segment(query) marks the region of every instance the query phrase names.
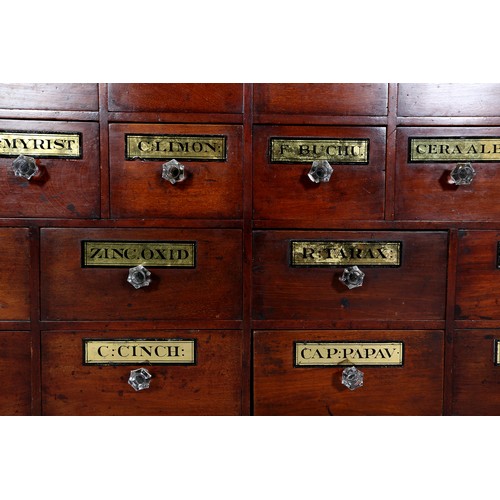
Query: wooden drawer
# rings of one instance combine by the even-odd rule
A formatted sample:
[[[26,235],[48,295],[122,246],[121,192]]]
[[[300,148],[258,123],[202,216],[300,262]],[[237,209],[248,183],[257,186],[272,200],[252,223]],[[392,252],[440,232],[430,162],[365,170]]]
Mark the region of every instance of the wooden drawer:
[[[288,220],[307,219],[337,220],[384,219],[385,179],[385,128],[377,127],[284,126],[255,126],[254,131],[254,219],[284,219]],[[308,177],[313,161],[326,159],[334,170],[329,181],[316,183]]]
[[[452,413],[456,415],[500,415],[500,365],[497,350],[497,343],[500,339],[500,330],[457,330],[454,336],[453,359],[453,400]]]
[[[45,110],[90,111],[98,111],[98,88],[97,84],[90,83],[86,84],[78,83],[11,83],[7,84],[0,84],[0,109]]]
[[[241,273],[242,265],[242,236],[240,230],[211,230],[107,229],[48,229],[41,229],[41,317],[47,320],[148,320],[162,319],[175,320],[204,319],[217,320],[240,319],[242,307]],[[141,262],[151,273],[152,284],[143,288],[136,289],[127,282],[129,268],[135,267]],[[84,253],[84,241],[90,242]]]
[[[98,217],[100,213],[99,127],[97,123],[85,122],[61,122],[14,120],[0,120],[0,217],[53,217],[76,218]],[[20,154],[35,159],[39,172],[29,180],[15,175],[12,169],[13,163]]]
[[[200,218],[237,219],[242,217],[243,162],[242,157],[242,127],[223,125],[156,125],[134,124],[110,124],[111,213],[113,217],[140,217]],[[162,165],[174,159],[184,165],[186,178],[181,182],[173,184],[162,177]]]
[[[268,84],[254,84],[254,108],[257,113],[276,113],[330,115],[361,115],[374,116],[387,114],[388,90],[387,84],[357,84],[329,83],[320,84],[290,83]]]
[[[110,111],[153,112],[196,112],[219,113],[243,113],[243,85],[238,83],[224,84],[217,83],[205,84],[173,84],[112,83],[108,85]]]
[[[443,84],[421,83],[417,84],[406,83],[398,85],[398,116],[425,116],[448,117],[475,116],[500,116],[500,84],[496,83],[482,84]]]
[[[310,324],[318,320],[444,320],[447,261],[447,234],[443,232],[378,232],[276,231],[255,231],[254,236],[253,302],[253,318],[260,320],[300,320]],[[339,281],[345,267],[356,265],[366,274],[362,287],[349,289]],[[391,242],[391,249],[386,251],[386,242]],[[396,257],[399,252],[400,257],[398,266]],[[400,252],[395,247],[399,242]]]
[[[397,163],[395,201],[395,213],[397,219],[412,220],[488,221],[500,219],[500,205],[491,201],[497,199],[500,195],[500,127],[402,127],[397,130]],[[475,171],[475,175],[470,185],[456,185],[450,183],[450,175],[458,163],[470,163]]]
[[[42,332],[42,414],[47,415],[239,415],[241,411],[242,348],[240,331],[155,331],[102,332],[52,331]],[[192,362],[186,363],[168,356],[167,348],[163,346],[159,352],[163,360],[172,360],[173,364],[149,364],[150,353],[170,339],[182,340],[193,345],[194,356],[183,357]],[[130,371],[145,367],[152,376],[149,388],[137,391],[128,384]],[[126,360],[124,364],[109,365],[83,364],[87,362],[100,362],[98,355],[84,357],[84,339],[101,342],[104,363]],[[136,351],[130,347],[121,347],[121,357],[118,352],[125,339],[138,340]],[[155,339],[154,347],[149,339]],[[181,352],[172,350],[171,355]],[[142,345],[147,349],[140,351]],[[139,356],[141,363],[136,362]]]
[[[0,415],[30,415],[31,411],[31,337],[29,332],[17,331],[0,331],[0,378],[2,386],[0,392]]]
[[[0,248],[3,264],[0,268],[0,321],[26,321],[30,319],[30,252],[29,231],[25,228],[0,228]]]
[[[459,237],[456,295],[455,318],[461,320],[491,320],[500,319],[500,313],[498,305],[500,294],[500,265],[499,255],[500,231],[471,231],[460,230]]]
[[[334,331],[273,331],[254,332],[254,406],[256,415],[436,415],[442,414],[443,390],[443,331],[358,331],[354,330]],[[355,365],[363,372],[363,386],[351,390],[342,384],[342,373],[345,367]]]

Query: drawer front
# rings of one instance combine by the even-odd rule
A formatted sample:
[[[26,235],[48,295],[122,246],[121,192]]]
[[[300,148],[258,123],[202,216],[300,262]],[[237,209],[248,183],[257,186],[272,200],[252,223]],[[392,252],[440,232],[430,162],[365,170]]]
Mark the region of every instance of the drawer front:
[[[0,415],[30,415],[31,411],[31,337],[29,332],[17,331],[0,331],[0,378],[2,386],[0,393]]]
[[[453,356],[454,360],[453,371],[453,400],[452,413],[456,415],[500,415],[500,366],[498,354],[498,341],[500,341],[500,330],[456,330],[454,338]]]
[[[241,413],[242,345],[240,331],[156,331],[102,332],[50,331],[42,332],[42,411],[44,415],[237,415]],[[194,345],[194,362],[176,363],[149,364],[145,359],[160,345],[159,354],[164,359],[168,352],[165,344],[180,341]],[[91,359],[100,362],[95,356],[85,359],[84,340],[98,342],[104,363],[112,358],[126,362],[117,364],[83,364]],[[149,388],[136,391],[128,382],[131,372],[145,367],[151,376]],[[135,351],[123,342],[134,338],[137,347]],[[137,357],[140,348],[142,362],[134,364],[134,353]],[[172,356],[181,352],[172,350]]]
[[[255,126],[254,131],[254,219],[278,219],[295,220],[299,219],[356,220],[364,219],[375,220],[384,219],[385,177],[385,129],[381,127],[272,126]],[[313,166],[313,161],[326,159],[333,169],[329,182],[316,182],[308,176]]]
[[[140,229],[41,229],[41,315],[44,320],[122,320],[163,319],[167,320],[198,319],[240,319],[242,294],[241,277],[242,261],[242,236],[240,230],[172,230]],[[151,285],[136,289],[128,282],[129,270],[142,263],[151,273]]]
[[[500,206],[494,202],[500,195],[500,128],[496,127],[467,128],[451,127],[405,127],[397,130],[397,162],[395,208],[396,218],[408,220],[448,220],[453,221],[500,220]],[[452,177],[460,174],[458,164],[471,164],[475,174],[469,184],[455,184]]]
[[[169,125],[111,124],[110,128],[111,212],[113,217],[151,217],[239,219],[242,215],[242,184],[243,180],[242,141],[242,127],[221,125]],[[184,180],[172,183],[162,176],[163,165],[175,159],[184,166]]]
[[[265,231],[258,231],[254,233],[253,318],[260,320],[299,320],[310,322],[317,320],[369,320],[444,320],[447,259],[447,234],[443,232],[389,232]],[[339,280],[345,268],[355,265],[365,274],[362,286],[350,289]],[[396,256],[397,250],[385,251],[383,244],[387,242],[400,243],[399,265],[384,266],[396,262],[389,255]],[[298,259],[295,266],[291,248],[297,244]],[[334,258],[330,260],[326,258],[329,254]]]
[[[403,116],[425,116],[448,117],[475,116],[500,116],[500,84],[438,84],[422,83],[416,84],[406,83],[398,85],[398,115]]]
[[[500,312],[497,307],[500,295],[500,264],[499,253],[500,231],[469,231],[461,230],[459,234],[456,295],[455,320],[491,320],[500,319]]]
[[[22,228],[0,228],[0,247],[2,254],[4,265],[0,266],[0,320],[5,321],[22,321],[29,320],[30,316],[30,246],[28,229]]]
[[[0,84],[0,109],[46,110],[89,111],[98,111],[98,84],[64,83],[11,83],[9,84]]]
[[[0,217],[54,217],[75,218],[98,217],[100,212],[99,128],[97,123],[85,122],[56,122],[9,120],[0,120]],[[33,158],[39,170],[31,179],[16,175],[13,169],[13,163],[19,155]],[[20,170],[27,170],[20,164]]]
[[[436,415],[442,414],[443,356],[443,331],[358,331],[354,330],[336,331],[299,331],[258,331],[254,333],[254,406],[256,415]],[[342,384],[342,372],[346,367],[355,366],[363,373],[363,386],[351,389]],[[394,365],[388,366],[390,355],[394,356],[397,343],[400,354]],[[297,358],[310,364],[315,357],[323,366],[305,366],[297,362]],[[325,345],[335,345],[340,354],[335,356],[335,351],[326,349]],[[347,360],[342,361],[343,351],[348,348]],[[332,361],[327,360],[330,352]]]
[[[220,84],[216,83],[208,84],[167,84],[113,83],[108,85],[109,101],[109,111],[124,111],[137,112],[141,111],[152,112],[198,112],[221,113],[243,113],[243,85],[238,83],[230,84]]]
[[[388,88],[387,84],[343,84],[339,83],[325,84],[254,84],[254,103],[255,111],[259,113],[278,113],[332,115],[365,115],[374,116],[387,114]]]

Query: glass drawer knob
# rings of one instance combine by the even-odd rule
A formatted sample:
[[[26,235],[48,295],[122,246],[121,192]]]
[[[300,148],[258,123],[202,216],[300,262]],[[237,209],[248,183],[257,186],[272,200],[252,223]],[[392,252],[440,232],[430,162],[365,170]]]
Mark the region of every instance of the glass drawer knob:
[[[129,272],[127,280],[133,287],[137,289],[148,286],[151,282],[151,272],[141,265],[137,266],[129,269]]]
[[[472,182],[476,173],[476,172],[470,163],[458,163],[455,167],[450,174],[450,183],[457,185],[470,185]]]
[[[343,273],[339,279],[343,283],[350,289],[362,286],[365,275],[357,266],[352,266],[344,269]]]
[[[18,177],[22,177],[29,180],[39,172],[39,170],[37,166],[34,158],[28,156],[20,155],[13,161],[12,168],[14,175]]]
[[[350,366],[352,367],[345,368],[342,373],[342,384],[352,391],[363,386],[364,373],[356,368],[355,366]]]
[[[180,163],[174,159],[173,159],[168,162],[162,165],[162,178],[168,181],[172,184],[176,184],[176,183],[184,181],[186,177],[184,165]]]
[[[128,382],[136,391],[140,391],[149,388],[152,376],[147,369],[143,368],[139,368],[141,369],[132,370],[129,377]]]
[[[329,182],[332,174],[333,173],[333,169],[329,163],[325,160],[319,160],[313,162],[310,170],[308,176],[311,181],[315,183],[325,182]]]

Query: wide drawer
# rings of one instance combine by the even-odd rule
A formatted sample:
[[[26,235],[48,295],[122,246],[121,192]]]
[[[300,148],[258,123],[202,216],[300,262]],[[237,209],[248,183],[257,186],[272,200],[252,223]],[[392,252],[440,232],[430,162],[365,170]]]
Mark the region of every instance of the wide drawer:
[[[241,411],[242,346],[241,331],[165,331],[155,330],[151,331],[104,332],[74,331],[42,331],[42,414],[47,415],[239,415]],[[151,376],[149,388],[137,389],[128,383],[132,371],[145,368]],[[132,374],[132,382],[140,383],[139,374]]]
[[[311,323],[317,320],[444,320],[447,260],[447,233],[443,232],[353,231],[255,231],[254,236],[253,300],[253,318],[259,320],[299,320]],[[340,279],[344,273],[344,269],[355,266],[366,275],[361,286],[349,289]]]
[[[242,262],[242,236],[240,230],[168,230],[146,229],[59,229],[45,228],[41,232],[41,318],[47,320],[138,320],[149,319],[181,320],[198,319],[223,320],[241,318],[242,282],[241,276]],[[149,286],[136,289],[127,280],[130,275],[129,269],[135,269],[141,264],[151,273]],[[144,276],[134,275],[143,281]]]
[[[500,197],[500,127],[402,127],[397,130],[397,162],[395,204],[395,214],[397,219],[414,220],[448,220],[453,221],[500,220],[500,204],[493,202]]]
[[[149,218],[168,217],[172,218],[233,219],[242,218],[243,161],[242,156],[242,127],[223,125],[157,125],[135,124],[110,124],[110,159],[111,213],[113,217],[145,217]],[[184,176],[172,177],[174,182],[168,179],[173,160],[179,162],[184,168]],[[177,165],[175,172],[180,172]]]
[[[381,127],[280,126],[255,126],[254,131],[254,219],[317,220],[378,220],[384,218],[385,182],[385,128]],[[315,163],[327,161],[333,171],[328,180],[314,175]]]
[[[254,331],[254,407],[256,415],[436,415],[442,414],[443,394],[443,331],[371,331],[364,330],[324,331],[273,331]],[[343,370],[353,366],[362,373],[362,386],[353,385],[351,389],[342,383]]]
[[[75,218],[98,217],[100,213],[99,127],[97,123],[87,122],[63,122],[12,120],[0,120],[0,217],[52,217]],[[18,159],[21,155],[26,158],[32,158],[36,164],[37,173],[32,163],[28,165],[26,159]],[[14,172],[14,162],[16,162],[18,173]],[[17,175],[24,173],[27,177]]]
[[[30,415],[31,411],[31,337],[30,332],[20,331],[0,331],[0,379],[1,383],[0,398],[0,415]]]

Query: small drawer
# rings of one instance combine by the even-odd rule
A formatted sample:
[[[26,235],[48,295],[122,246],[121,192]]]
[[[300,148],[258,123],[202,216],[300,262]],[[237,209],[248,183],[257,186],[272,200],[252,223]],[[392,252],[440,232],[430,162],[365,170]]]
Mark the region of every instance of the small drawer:
[[[284,126],[255,126],[254,131],[254,219],[297,220],[301,219],[318,220],[379,220],[384,218],[385,180],[385,128],[377,127]]]
[[[487,330],[457,330],[454,335],[453,350],[453,391],[452,414],[473,416],[488,415],[500,415],[500,359],[499,354],[500,330]]]
[[[41,229],[41,317],[47,320],[156,320],[197,320],[207,319],[214,320],[241,319],[242,281],[242,236],[239,230],[82,229],[47,229]],[[138,285],[145,285],[147,270],[150,274],[150,284],[136,289],[129,280]],[[142,264],[146,271],[137,268]]]
[[[0,109],[39,110],[82,111],[97,111],[99,107],[98,104],[98,85],[94,83],[11,83],[9,84],[0,84]]]
[[[492,200],[500,198],[500,127],[402,127],[397,130],[397,161],[395,203],[395,214],[397,219],[410,220],[483,221],[500,220],[500,205]]]
[[[500,84],[496,83],[482,84],[459,84],[405,83],[398,85],[398,116],[412,117],[451,117],[474,116],[480,117],[500,115]]]
[[[216,83],[183,84],[177,83],[166,84],[120,83],[110,83],[108,87],[109,111],[148,112],[184,112],[227,113],[243,113],[243,84],[237,83],[226,84]]]
[[[0,267],[0,321],[26,321],[30,319],[30,250],[29,231],[25,228],[0,228],[0,249],[3,263]]]
[[[97,123],[87,122],[56,122],[44,121],[0,120],[0,217],[49,217],[76,218],[99,217],[100,211],[99,127]]]
[[[253,317],[257,320],[298,320],[312,324],[319,320],[443,320],[445,312],[447,257],[447,234],[443,232],[410,232],[382,231],[378,232],[276,231],[255,231],[254,236],[253,300]],[[356,284],[356,276],[345,270],[355,266],[365,275],[360,286],[348,288],[347,284]],[[343,275],[346,282],[339,281]]]
[[[1,382],[0,399],[0,415],[31,415],[31,339],[30,332],[16,331],[0,331],[0,378]]]
[[[343,116],[348,115],[382,116],[387,114],[388,92],[387,84],[368,83],[362,84],[328,83],[320,84],[290,83],[266,84],[254,84],[254,108],[257,113],[272,113],[331,115]]]
[[[356,330],[332,331],[273,331],[254,331],[254,406],[256,415],[438,415],[442,413],[443,399],[443,367],[444,337],[442,331],[397,330],[391,331]]]
[[[157,125],[135,124],[110,124],[111,213],[113,217],[165,218],[238,219],[242,217],[243,170],[242,149],[242,127],[222,125]]]
[[[241,331],[173,331],[155,330],[153,331],[102,332],[78,331],[42,331],[42,414],[49,415],[241,415],[242,351]],[[149,387],[144,383],[149,377]],[[135,372],[143,368],[147,372]]]

